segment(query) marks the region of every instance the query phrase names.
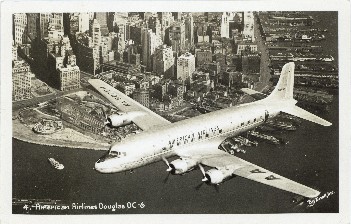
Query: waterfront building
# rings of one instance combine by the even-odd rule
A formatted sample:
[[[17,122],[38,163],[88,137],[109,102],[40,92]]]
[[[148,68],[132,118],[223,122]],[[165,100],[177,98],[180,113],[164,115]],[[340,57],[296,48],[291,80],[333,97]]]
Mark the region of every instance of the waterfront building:
[[[188,52],[179,57],[177,61],[177,79],[180,79],[184,81],[190,81],[191,83],[192,74],[195,70],[195,56]]]
[[[21,60],[17,60],[17,57],[16,60],[13,60],[12,65],[12,100],[15,101],[27,99],[29,99],[32,97],[31,94],[31,79],[32,75],[30,72],[30,66],[25,61]]]
[[[155,50],[153,61],[153,72],[164,75],[165,78],[174,78],[174,66],[175,58],[173,55],[172,46],[162,45]]]
[[[98,117],[93,115],[94,114],[92,109],[89,109],[85,107],[83,108],[82,106],[75,102],[64,98],[60,98],[59,103],[59,110],[61,114],[61,118],[65,121],[85,130],[90,131],[96,134],[101,134],[101,133],[105,128],[104,117],[102,116]]]

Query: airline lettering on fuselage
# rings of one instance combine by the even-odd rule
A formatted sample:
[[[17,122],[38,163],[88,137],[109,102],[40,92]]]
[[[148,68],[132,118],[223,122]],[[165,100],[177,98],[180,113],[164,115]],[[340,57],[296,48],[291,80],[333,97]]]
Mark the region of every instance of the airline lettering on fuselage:
[[[195,132],[193,132],[189,134],[176,137],[175,139],[169,140],[169,146],[171,149],[176,142],[177,146],[181,145],[182,144],[186,144],[189,142],[193,142],[195,139]],[[214,127],[202,130],[197,132],[197,136],[198,140],[205,138],[203,137],[208,137],[212,134],[213,135],[217,133],[215,132],[221,133],[221,128],[220,130],[219,126],[215,126],[217,127]]]

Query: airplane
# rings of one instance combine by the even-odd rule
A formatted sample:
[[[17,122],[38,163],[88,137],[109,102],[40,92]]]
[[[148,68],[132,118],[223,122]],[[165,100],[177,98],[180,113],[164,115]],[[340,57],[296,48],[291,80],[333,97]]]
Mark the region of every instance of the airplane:
[[[278,82],[271,94],[267,96],[254,90],[248,89],[242,90],[260,100],[223,109],[184,120],[172,123],[122,93],[99,79],[90,79],[89,83],[115,106],[126,113],[119,115],[112,115],[107,119],[111,126],[116,127],[122,126],[133,122],[143,130],[143,132],[126,138],[119,142],[113,143],[107,153],[95,162],[95,170],[101,173],[117,173],[135,169],[159,161],[164,161],[168,168],[167,171],[173,174],[183,174],[199,167],[203,175],[202,181],[213,185],[217,185],[233,177],[238,176],[252,180],[308,198],[313,198],[318,196],[321,192],[279,175],[221,150],[220,145],[227,137],[235,136],[253,129],[282,112],[290,114],[324,126],[331,126],[331,123],[295,105],[297,101],[293,98],[294,74],[295,63],[291,62],[284,65]],[[180,158],[168,163],[167,158],[175,156]],[[210,167],[206,172],[203,166]]]

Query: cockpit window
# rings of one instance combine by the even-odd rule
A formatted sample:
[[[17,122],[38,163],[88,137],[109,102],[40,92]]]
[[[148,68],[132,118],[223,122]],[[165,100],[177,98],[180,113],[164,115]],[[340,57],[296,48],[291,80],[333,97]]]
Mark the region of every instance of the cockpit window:
[[[120,158],[126,156],[126,152],[124,152],[114,151],[110,149],[105,155],[98,160],[98,163],[105,161],[109,159],[116,158]]]
[[[126,156],[126,152],[123,152],[110,150],[109,153],[110,156],[115,157],[122,157]]]

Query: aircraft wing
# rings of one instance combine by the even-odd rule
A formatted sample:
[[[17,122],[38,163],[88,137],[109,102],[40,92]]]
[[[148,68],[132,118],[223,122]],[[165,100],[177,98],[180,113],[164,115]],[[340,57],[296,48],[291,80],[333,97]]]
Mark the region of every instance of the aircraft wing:
[[[267,95],[263,93],[247,88],[242,88],[241,91],[249,95],[255,99],[257,100],[261,100],[267,97]]]
[[[268,170],[246,161],[238,157],[229,154],[215,147],[210,142],[209,147],[204,146],[208,143],[199,143],[202,145],[196,146],[196,145],[190,148],[182,148],[175,152],[177,155],[183,158],[187,158],[192,159],[206,166],[213,167],[219,169],[231,170],[232,174],[238,176],[245,178],[287,191],[310,198],[316,197],[321,193],[311,188],[306,186],[279,175]]]
[[[137,102],[116,89],[103,81],[99,79],[90,79],[89,82],[93,87],[107,99],[116,107],[120,110],[127,113],[132,111],[134,114],[138,114],[138,116],[133,116],[132,120],[137,126],[143,130],[148,130],[155,127],[165,125],[171,123],[159,115],[155,113],[146,107]]]

